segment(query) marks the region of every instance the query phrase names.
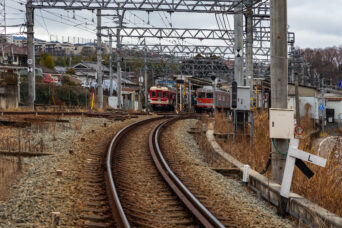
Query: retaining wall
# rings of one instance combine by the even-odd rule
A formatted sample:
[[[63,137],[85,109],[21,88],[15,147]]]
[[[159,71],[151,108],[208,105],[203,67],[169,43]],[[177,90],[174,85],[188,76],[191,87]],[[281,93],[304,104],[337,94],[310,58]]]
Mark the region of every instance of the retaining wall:
[[[0,109],[5,110],[11,108],[17,108],[18,106],[18,93],[17,86],[15,85],[8,85],[6,86],[1,86],[0,89]]]
[[[304,222],[315,227],[326,227],[333,228],[342,227],[342,218],[315,204],[301,196],[295,193],[291,192],[289,198],[288,213],[295,217]],[[277,206],[280,199],[280,190],[281,186],[264,176],[260,174],[254,170],[250,169],[249,176],[249,181],[248,186],[263,197],[265,199]],[[238,168],[242,174],[244,164],[243,164],[222,149],[215,139],[213,130],[208,130],[206,133],[206,137],[209,143],[210,148],[234,166]]]

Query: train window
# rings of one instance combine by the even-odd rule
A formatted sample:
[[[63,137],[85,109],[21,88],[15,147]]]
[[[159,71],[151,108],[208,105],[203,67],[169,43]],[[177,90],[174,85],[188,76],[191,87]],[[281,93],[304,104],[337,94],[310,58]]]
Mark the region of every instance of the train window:
[[[156,96],[156,92],[154,91],[152,91],[151,96],[154,97]]]
[[[198,94],[198,98],[205,98],[205,93],[201,92],[199,93]]]
[[[159,91],[157,93],[159,98],[160,96],[161,98],[161,92]]]
[[[167,92],[163,92],[163,98],[167,98]]]
[[[213,98],[213,94],[211,93],[207,93],[207,98]]]

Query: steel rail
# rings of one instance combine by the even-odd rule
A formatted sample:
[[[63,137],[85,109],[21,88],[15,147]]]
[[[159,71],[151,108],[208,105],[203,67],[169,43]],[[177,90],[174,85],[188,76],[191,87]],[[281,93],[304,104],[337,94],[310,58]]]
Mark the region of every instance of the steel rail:
[[[178,197],[184,204],[188,209],[203,226],[208,228],[211,227],[224,227],[224,225],[203,206],[200,202],[187,188],[172,171],[165,160],[160,149],[158,140],[162,129],[169,124],[179,119],[178,117],[165,121],[154,128],[151,132],[149,136],[149,146],[152,157],[158,170],[165,180],[170,187]]]
[[[123,209],[117,192],[112,171],[112,161],[114,152],[117,147],[119,142],[122,137],[126,135],[129,131],[136,127],[149,122],[157,120],[164,117],[157,117],[136,122],[120,130],[115,136],[112,140],[109,146],[106,157],[106,171],[105,176],[107,188],[107,193],[110,200],[110,204],[112,211],[113,216],[116,222],[118,227],[129,228],[131,227]]]

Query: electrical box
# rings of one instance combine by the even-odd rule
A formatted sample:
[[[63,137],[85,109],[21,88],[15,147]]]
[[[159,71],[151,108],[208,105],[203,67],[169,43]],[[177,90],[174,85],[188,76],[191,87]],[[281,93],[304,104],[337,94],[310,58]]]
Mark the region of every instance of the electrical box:
[[[236,105],[236,110],[247,111],[251,110],[250,109],[250,91],[249,86],[238,86],[237,89],[237,97],[236,101],[237,107]],[[230,97],[233,98],[232,87],[230,87]],[[233,99],[231,99],[231,108],[233,104]]]
[[[295,129],[294,122],[294,112],[293,110],[285,109],[270,109],[270,138],[283,139],[293,139],[294,137],[294,127]]]

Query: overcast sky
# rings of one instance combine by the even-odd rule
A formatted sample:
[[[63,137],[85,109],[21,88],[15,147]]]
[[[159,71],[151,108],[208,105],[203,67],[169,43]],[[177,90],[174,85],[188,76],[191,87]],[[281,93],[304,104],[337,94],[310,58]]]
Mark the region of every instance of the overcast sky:
[[[288,0],[288,23],[291,31],[296,33],[296,46],[303,48],[309,47],[314,48],[321,48],[331,46],[342,46],[342,0]],[[76,20],[73,19],[73,13],[53,10],[49,12],[35,10],[35,20],[36,24],[35,31],[35,37],[49,40],[49,35],[58,36],[60,42],[63,35],[66,42],[68,35],[71,41],[75,37],[94,39],[95,37],[93,18],[96,19],[94,14],[90,12],[76,12],[75,16]],[[155,26],[162,26],[171,22],[173,27],[217,28],[217,24],[214,15],[178,14],[174,14],[170,17],[168,13],[152,13],[150,16],[150,22]],[[7,25],[24,23],[24,5],[18,4],[27,0],[6,0],[7,8]],[[126,20],[142,25],[144,24],[141,19],[148,21],[148,17],[146,13],[135,13],[136,15],[127,12]],[[69,25],[81,24],[81,30]],[[18,32],[20,29],[9,29],[8,32]],[[104,24],[110,24],[110,20],[104,19]],[[233,20],[231,20],[231,26],[233,26]]]

